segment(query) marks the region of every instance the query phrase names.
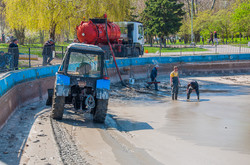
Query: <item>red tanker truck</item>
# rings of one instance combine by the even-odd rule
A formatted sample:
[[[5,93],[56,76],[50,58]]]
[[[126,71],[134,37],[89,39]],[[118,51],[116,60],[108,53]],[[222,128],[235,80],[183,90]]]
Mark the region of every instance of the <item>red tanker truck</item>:
[[[116,57],[139,57],[139,55],[143,55],[144,49],[143,47],[144,43],[143,27],[142,23],[136,22],[117,22],[115,23],[107,21],[107,19],[91,19],[88,21],[82,21],[79,26],[76,27],[78,41],[81,43],[90,44],[96,45],[102,48],[105,52],[106,59],[107,58],[111,57],[111,53],[108,42],[108,38],[113,50]]]

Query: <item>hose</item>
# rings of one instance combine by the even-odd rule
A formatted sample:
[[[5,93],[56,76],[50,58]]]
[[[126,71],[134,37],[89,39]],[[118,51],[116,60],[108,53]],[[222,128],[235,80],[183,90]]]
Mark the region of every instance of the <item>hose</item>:
[[[115,63],[116,69],[119,77],[122,85],[125,86],[126,86],[125,83],[124,83],[120,73],[119,67],[118,67],[114,53],[111,45],[109,39],[107,29],[107,19],[106,17],[105,22],[106,34],[108,43],[113,57],[113,59]]]

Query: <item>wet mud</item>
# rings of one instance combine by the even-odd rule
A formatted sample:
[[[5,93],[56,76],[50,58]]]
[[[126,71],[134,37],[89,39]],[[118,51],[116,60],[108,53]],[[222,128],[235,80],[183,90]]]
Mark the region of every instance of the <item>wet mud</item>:
[[[204,164],[223,164],[221,165],[240,164],[247,165],[250,161],[250,113],[249,109],[250,105],[250,74],[243,75],[216,76],[204,77],[181,77],[181,83],[178,100],[174,101],[171,100],[171,90],[168,77],[160,77],[159,91],[155,91],[153,85],[148,89],[144,87],[147,80],[136,80],[134,85],[122,86],[120,83],[112,84],[107,116],[104,124],[93,123],[92,115],[84,111],[75,111],[72,106],[66,106],[62,121],[52,121],[50,124],[49,115],[50,107],[42,106],[38,103],[24,108],[23,111],[17,111],[14,115],[14,119],[18,118],[19,127],[17,128],[14,121],[10,126],[9,124],[0,131],[1,143],[7,143],[0,150],[0,163],[10,164],[10,158],[15,158],[16,164],[22,163],[27,164],[35,162],[38,164],[54,163],[59,164],[70,164],[70,162],[77,164],[172,164],[188,165],[191,164],[197,165]],[[200,86],[200,101],[197,101],[195,92],[192,93],[190,101],[186,101],[186,84],[192,80],[197,80]],[[42,151],[36,153],[36,157],[32,151]],[[49,150],[50,156],[44,152]],[[15,143],[15,139],[19,139],[18,143]],[[17,129],[21,129],[16,133]]]

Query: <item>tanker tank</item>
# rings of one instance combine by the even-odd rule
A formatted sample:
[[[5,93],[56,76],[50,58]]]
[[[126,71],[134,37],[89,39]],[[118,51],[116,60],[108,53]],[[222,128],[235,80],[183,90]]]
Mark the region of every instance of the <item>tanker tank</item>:
[[[76,27],[77,33],[77,37],[78,39],[81,43],[98,45],[99,44],[108,44],[107,35],[106,37],[105,23],[99,23],[95,24],[90,20],[87,22],[82,21],[80,25]],[[108,22],[107,25],[107,30],[110,42],[113,43],[118,43],[119,38],[120,40],[121,33],[120,28],[117,24],[110,22]]]

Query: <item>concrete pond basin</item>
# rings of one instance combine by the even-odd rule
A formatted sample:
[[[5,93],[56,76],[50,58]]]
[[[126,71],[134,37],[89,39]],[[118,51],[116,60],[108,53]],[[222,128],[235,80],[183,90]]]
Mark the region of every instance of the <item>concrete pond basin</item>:
[[[66,106],[62,121],[50,120],[50,107],[45,105],[46,97],[46,87],[50,88],[53,84],[53,77],[43,76],[36,80],[32,79],[17,84],[0,97],[2,104],[13,109],[11,114],[8,109],[0,112],[8,112],[12,115],[0,131],[0,164],[120,164],[236,164],[250,164],[250,146],[249,142],[250,132],[250,101],[250,63],[247,59],[243,61],[228,61],[208,63],[175,63],[165,64],[159,63],[160,67],[159,71],[160,91],[145,88],[148,72],[155,63],[137,66],[133,65],[124,66],[120,69],[123,70],[122,76],[127,79],[132,75],[135,79],[135,83],[129,88],[121,86],[117,79],[114,68],[108,69],[113,83],[111,87],[108,111],[105,124],[97,124],[92,122],[92,116],[88,113],[73,110],[71,106]],[[172,101],[170,96],[169,73],[174,65],[180,66],[180,76],[181,84],[178,101]],[[196,94],[192,92],[190,102],[186,101],[186,84],[192,80],[196,80],[200,85],[200,101],[196,101]],[[24,102],[16,101],[12,105],[10,101],[13,97],[21,98]],[[29,93],[27,88],[32,88]]]

